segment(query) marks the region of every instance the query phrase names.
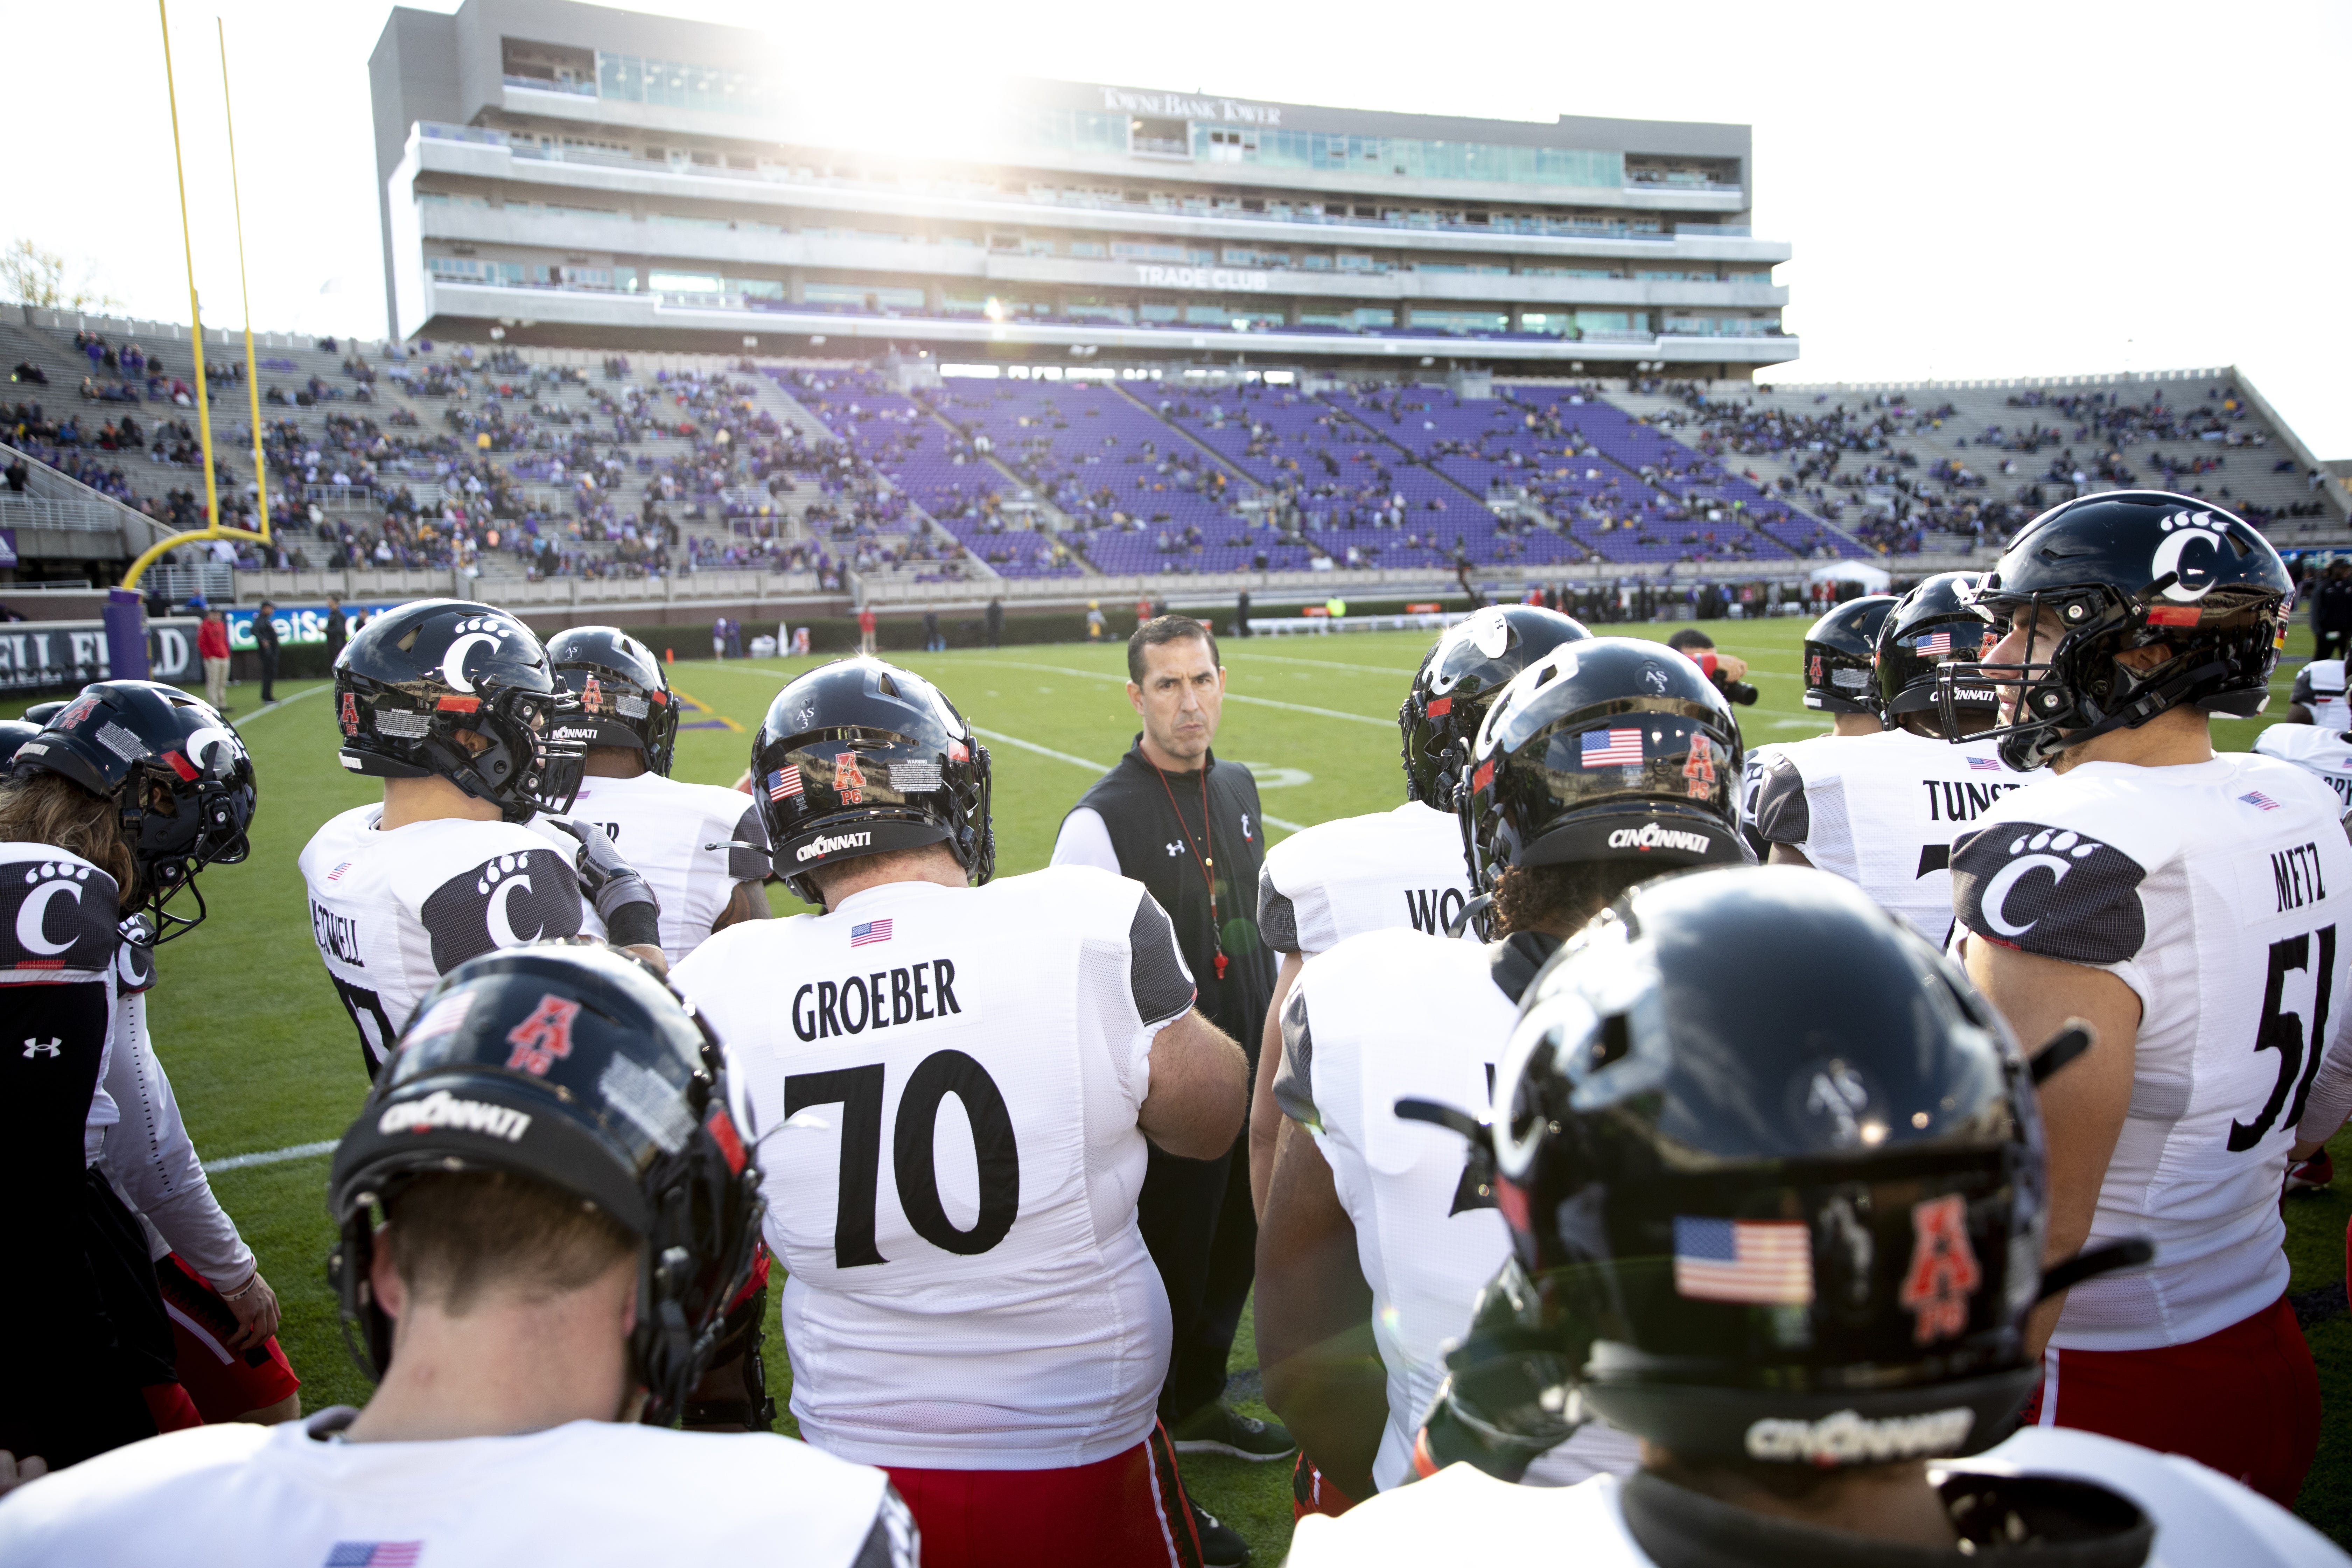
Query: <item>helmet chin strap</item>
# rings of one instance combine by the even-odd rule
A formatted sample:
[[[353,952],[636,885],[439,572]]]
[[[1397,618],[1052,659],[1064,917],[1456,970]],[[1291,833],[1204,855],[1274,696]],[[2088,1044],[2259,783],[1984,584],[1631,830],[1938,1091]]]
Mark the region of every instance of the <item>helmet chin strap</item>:
[[[2137,697],[2084,729],[2060,733],[2053,725],[2027,748],[2038,766],[2045,763],[2052,758],[2111,732],[2141,726],[2175,706],[2181,696],[2209,678],[2228,671],[2227,660],[2210,659],[2153,687],[2144,689]],[[2044,736],[2054,744],[2042,745]]]

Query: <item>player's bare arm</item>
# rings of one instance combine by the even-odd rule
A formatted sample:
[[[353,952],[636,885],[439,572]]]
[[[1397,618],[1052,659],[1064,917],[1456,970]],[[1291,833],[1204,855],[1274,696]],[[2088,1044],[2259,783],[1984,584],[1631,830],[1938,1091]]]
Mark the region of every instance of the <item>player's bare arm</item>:
[[[1297,1124],[1279,1117],[1276,1152],[1258,1234],[1255,1319],[1267,1400],[1325,1476],[1346,1498],[1363,1499],[1374,1495],[1371,1470],[1389,1412],[1386,1374],[1371,1330],[1373,1293],[1362,1276],[1353,1224],[1338,1196],[1329,1166],[1311,1136]]]
[[[1247,1096],[1247,1062],[1239,1046],[1193,1008],[1162,1028],[1155,1037],[1150,1052],[1150,1089],[1138,1113],[1138,1127],[1162,1152],[1186,1158],[1211,1159],[1225,1154],[1242,1128]]]
[[[1283,1007],[1303,965],[1303,954],[1285,953],[1265,1016],[1255,1082],[1253,1086],[1248,1112],[1249,1173],[1254,1213],[1263,1221],[1276,1155],[1276,1138],[1284,1120],[1273,1096],[1273,1084],[1282,1054],[1280,1019]]]
[[[2082,1058],[2044,1082],[2039,1096],[2049,1156],[2050,1215],[2044,1258],[2053,1263],[2074,1257],[2089,1236],[2100,1190],[2130,1102],[2141,1006],[2136,992],[2111,973],[2007,948],[1971,935],[1964,955],[1969,976],[2030,1049],[2079,1018],[2092,1026],[2096,1041]],[[2042,1303],[2028,1324],[2029,1350],[2037,1356],[2054,1330],[2063,1297]]]

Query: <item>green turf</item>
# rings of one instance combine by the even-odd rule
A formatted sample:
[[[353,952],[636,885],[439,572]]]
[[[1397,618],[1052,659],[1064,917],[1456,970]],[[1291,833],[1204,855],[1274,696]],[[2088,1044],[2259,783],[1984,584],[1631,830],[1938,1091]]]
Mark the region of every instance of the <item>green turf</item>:
[[[208,1159],[335,1138],[344,1130],[366,1087],[354,1031],[328,983],[310,938],[296,855],[321,821],[376,794],[336,765],[333,718],[315,682],[284,682],[285,705],[256,714],[256,688],[236,687],[231,700],[260,776],[262,804],[249,863],[205,874],[213,917],[200,933],[162,949],[150,1017],[197,1146]],[[1261,786],[1270,830],[1389,807],[1402,798],[1393,713],[1427,639],[1416,634],[1226,641],[1231,694],[1216,748],[1221,756],[1287,771]],[[940,684],[981,729],[992,731],[1001,873],[1014,874],[1044,865],[1060,818],[1094,774],[1125,751],[1137,726],[1124,694],[1121,647],[1049,645],[903,658]],[[305,1382],[306,1405],[362,1400],[367,1387],[346,1359],[324,1279],[326,1161],[314,1158],[220,1173],[215,1188],[259,1255],[288,1313],[280,1339]],[[677,777],[730,784],[747,765],[750,731],[785,678],[820,659],[678,663],[673,681],[707,709],[689,721],[740,725],[681,731]],[[1826,728],[1799,707],[1798,649],[1804,620],[1711,624],[1720,647],[1751,658],[1762,701],[1740,713],[1748,743],[1799,739]],[[1264,1564],[1278,1563],[1289,1539],[1288,1467],[1209,1458],[1186,1464],[1187,1479],[1207,1508],[1241,1530]],[[2296,1291],[2338,1279],[2352,1194],[2300,1196],[2287,1205]],[[2302,1511],[2339,1541],[2352,1542],[2352,1436],[2332,1424],[2301,1502]],[[2331,1407],[2352,1396],[2352,1320],[2338,1318],[2310,1333]],[[2216,744],[2242,749],[2262,724],[2217,722]],[[781,1384],[788,1368],[772,1315],[769,1363]],[[1233,1364],[1244,1373],[1255,1363],[1247,1321]],[[1013,739],[1085,761],[1085,765],[1011,743]],[[2298,626],[2291,652],[2308,653],[2308,633]],[[2280,712],[2294,667],[2277,679]],[[1658,624],[1638,632],[1661,638],[1675,628]],[[779,913],[801,907],[779,889]],[[2336,1151],[2352,1162],[2352,1138]]]

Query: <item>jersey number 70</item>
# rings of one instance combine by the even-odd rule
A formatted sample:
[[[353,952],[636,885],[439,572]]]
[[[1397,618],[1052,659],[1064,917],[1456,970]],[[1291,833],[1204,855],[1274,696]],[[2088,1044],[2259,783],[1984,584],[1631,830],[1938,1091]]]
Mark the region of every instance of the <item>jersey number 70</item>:
[[[1018,1216],[1019,1163],[1016,1140],[1004,1097],[984,1068],[964,1051],[935,1051],[915,1067],[900,1097],[893,1131],[893,1171],[901,1208],[916,1234],[946,1251],[968,1257],[987,1252],[1001,1243]],[[784,1119],[810,1107],[837,1102],[842,1106],[839,1184],[835,1236],[835,1265],[842,1268],[887,1263],[877,1244],[877,1186],[886,1066],[880,1063],[786,1078]],[[942,1101],[951,1092],[959,1098],[970,1121],[978,1167],[978,1213],[971,1230],[955,1228],[941,1200],[934,1161],[934,1133]]]

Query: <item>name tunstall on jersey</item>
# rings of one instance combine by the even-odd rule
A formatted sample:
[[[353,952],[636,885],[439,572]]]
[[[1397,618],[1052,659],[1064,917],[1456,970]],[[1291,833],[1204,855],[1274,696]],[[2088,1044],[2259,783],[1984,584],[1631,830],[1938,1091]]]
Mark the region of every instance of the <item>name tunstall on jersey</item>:
[[[810,1442],[856,1461],[957,1469],[1056,1468],[1096,1463],[1129,1450],[1150,1430],[1171,1343],[1167,1299],[1134,1216],[1148,1150],[1137,1125],[1155,1034],[1192,1007],[1194,990],[1166,916],[1140,884],[1089,868],[1065,866],[966,889],[894,881],[847,897],[830,913],[728,926],[675,968],[672,978],[724,1041],[742,1083],[768,1193],[795,1195],[768,1207],[766,1238],[788,1271],[782,1317],[793,1363],[792,1407]]]
[[[2157,768],[2090,762],[2002,800],[1954,845],[1954,910],[1969,933],[2029,952],[2109,971],[2129,985],[2142,1004],[2130,1107],[2104,1181],[2086,1247],[2143,1236],[2157,1247],[2152,1265],[2098,1277],[2072,1289],[2052,1342],[2063,1349],[2131,1350],[2189,1342],[2242,1321],[2275,1301],[2288,1282],[2278,1201],[2288,1151],[2319,1060],[2343,1033],[2352,945],[2343,939],[2352,906],[2352,861],[2336,795],[2301,768],[2266,756],[2229,752],[2201,763]]]
[[[1451,813],[1410,802],[1386,812],[1332,820],[1297,832],[1268,850],[1259,879],[1259,931],[1273,952],[1318,954],[1360,932],[1400,926],[1441,936],[1463,911],[1470,893],[1459,820]]]
[[[1953,927],[1949,868],[1952,842],[2003,797],[2047,777],[2046,773],[2019,773],[2005,766],[1991,742],[1957,744],[1898,730],[1861,736],[1829,735],[1785,745],[1768,762],[1756,784],[1753,809],[1757,833],[1766,845],[1786,845],[1802,854],[1812,866],[1847,879],[1928,941],[1942,945]]]
[[[1412,1479],[1414,1436],[1444,1374],[1444,1352],[1468,1331],[1473,1300],[1510,1254],[1508,1233],[1489,1190],[1473,1183],[1461,1137],[1445,1129],[1396,1116],[1398,1100],[1416,1097],[1484,1116],[1491,1104],[1496,1067],[1517,1017],[1517,1003],[1493,979],[1495,949],[1392,928],[1350,939],[1306,963],[1283,1009],[1284,1057],[1274,1089],[1284,1113],[1309,1131],[1331,1172],[1336,1194],[1353,1224],[1360,1266],[1373,1294],[1372,1328],[1387,1377],[1388,1417],[1370,1474],[1382,1491]],[[1570,1485],[1603,1469],[1628,1469],[1637,1456],[1632,1437],[1594,1423],[1538,1461],[1526,1479],[1530,1485]]]
[[[2352,728],[2352,699],[2347,699],[2347,661],[2341,658],[2310,660],[2297,673],[2291,688],[2290,701],[2310,710],[2313,723],[2321,729],[2340,731]]]
[[[571,857],[528,826],[444,818],[381,832],[382,805],[371,804],[331,817],[305,847],[299,861],[306,882],[314,939],[331,978],[359,1035],[371,1076],[381,1066],[423,996],[452,968],[483,953],[543,938],[572,937],[583,930],[583,901]]]
[[[2315,724],[2274,723],[2264,729],[2254,742],[2252,751],[2294,764],[2319,779],[2336,793],[2342,809],[2352,810],[2352,735]]]
[[[675,964],[707,939],[742,882],[761,883],[771,872],[766,829],[756,806],[744,794],[726,787],[688,783],[648,773],[626,779],[594,776],[585,779],[568,816],[573,823],[601,826],[630,866],[645,878],[658,900],[661,944],[669,962]],[[593,905],[583,911],[583,930],[590,934],[605,934]],[[538,816],[532,822],[561,847],[572,843]]]

